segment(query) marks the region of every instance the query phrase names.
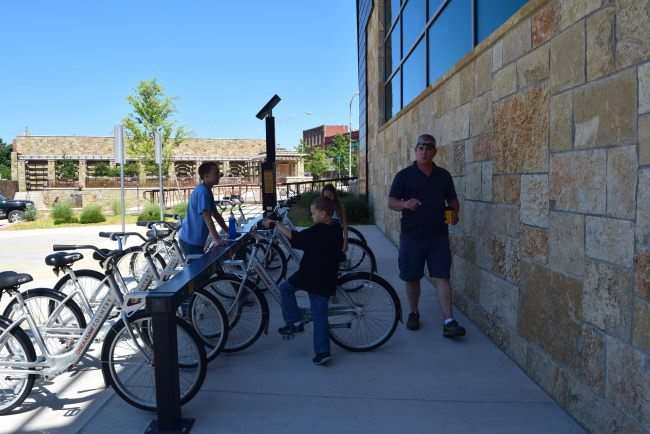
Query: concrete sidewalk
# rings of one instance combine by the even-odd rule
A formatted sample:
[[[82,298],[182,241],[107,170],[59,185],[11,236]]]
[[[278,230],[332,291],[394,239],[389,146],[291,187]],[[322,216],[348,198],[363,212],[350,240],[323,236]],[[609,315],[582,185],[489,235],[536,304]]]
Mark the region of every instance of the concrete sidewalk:
[[[463,341],[449,341],[441,337],[441,320],[434,287],[425,284],[422,298],[423,326],[419,332],[408,332],[402,324],[388,344],[371,353],[351,353],[333,346],[334,362],[328,367],[312,366],[311,330],[291,341],[283,341],[274,330],[282,324],[279,307],[271,300],[271,332],[242,353],[222,356],[210,364],[206,381],[201,391],[183,410],[184,416],[196,418],[192,434],[223,433],[415,433],[583,433],[583,429],[557,405],[467,319],[458,314],[460,322],[468,329],[468,335]],[[26,413],[1,418],[0,432],[47,433],[142,434],[154,415],[132,408],[110,391],[102,391],[97,361],[89,358],[83,372],[67,377],[65,382],[39,388],[28,401]],[[363,231],[377,257],[380,274],[393,284],[405,304],[403,286],[397,277],[396,249],[376,227],[364,227]],[[54,386],[64,392],[56,396]]]

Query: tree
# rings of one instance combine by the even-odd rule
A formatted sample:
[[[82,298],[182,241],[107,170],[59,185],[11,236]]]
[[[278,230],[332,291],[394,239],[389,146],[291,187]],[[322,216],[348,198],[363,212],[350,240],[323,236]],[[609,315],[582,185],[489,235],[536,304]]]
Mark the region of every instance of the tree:
[[[10,144],[6,143],[0,138],[0,179],[11,179],[11,154],[12,148]]]
[[[68,181],[74,181],[78,179],[78,161],[66,159],[64,154],[64,160],[57,160],[55,164],[55,171],[57,179]]]
[[[328,148],[327,153],[331,160],[336,172],[339,177],[348,177],[349,159],[349,141],[345,136],[338,134],[333,138],[331,146]]]
[[[179,145],[187,136],[186,130],[182,127],[175,127],[175,122],[171,119],[176,110],[173,98],[165,96],[162,86],[153,79],[141,81],[137,86],[135,95],[128,96],[127,100],[132,107],[133,111],[124,121],[127,138],[127,150],[129,157],[142,159],[147,173],[157,173],[157,165],[155,161],[154,138],[154,131],[161,129],[163,152],[163,173],[167,173],[167,169],[173,149]]]
[[[307,145],[301,140],[297,150],[301,153],[305,154],[305,171],[310,173],[314,178],[319,178],[330,169],[330,165],[328,156],[325,150],[318,147]]]

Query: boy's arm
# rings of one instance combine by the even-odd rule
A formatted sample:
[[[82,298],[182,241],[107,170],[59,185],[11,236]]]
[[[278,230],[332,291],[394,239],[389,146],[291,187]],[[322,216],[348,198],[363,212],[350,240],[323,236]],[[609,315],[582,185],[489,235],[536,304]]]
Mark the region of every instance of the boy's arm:
[[[224,231],[226,233],[228,233],[228,227],[224,219],[221,215],[216,209],[216,206],[212,211],[212,215],[215,219],[219,225]]]
[[[214,224],[214,221],[212,220],[212,216],[210,211],[206,210],[204,210],[201,215],[208,229],[209,233],[212,237],[217,243],[219,242],[221,238],[218,233]]]

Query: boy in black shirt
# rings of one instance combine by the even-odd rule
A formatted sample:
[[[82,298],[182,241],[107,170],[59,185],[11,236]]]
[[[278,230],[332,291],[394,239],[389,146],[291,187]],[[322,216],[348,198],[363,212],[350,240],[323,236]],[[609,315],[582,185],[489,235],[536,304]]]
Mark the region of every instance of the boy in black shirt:
[[[276,223],[278,228],[291,242],[293,248],[303,250],[304,254],[297,272],[292,275],[280,288],[282,297],[282,310],[286,326],[279,329],[279,333],[283,335],[290,335],[304,331],[302,315],[296,301],[295,292],[301,290],[308,291],[314,327],[314,349],[316,354],[313,360],[314,364],[321,365],[327,364],[331,360],[329,338],[328,311],[328,299],[335,294],[339,259],[343,244],[342,228],[339,223],[332,220],[334,204],[331,200],[320,197],[315,199],[310,208],[314,225],[302,231],[292,231],[280,223]],[[265,219],[265,226],[270,226],[270,221]]]

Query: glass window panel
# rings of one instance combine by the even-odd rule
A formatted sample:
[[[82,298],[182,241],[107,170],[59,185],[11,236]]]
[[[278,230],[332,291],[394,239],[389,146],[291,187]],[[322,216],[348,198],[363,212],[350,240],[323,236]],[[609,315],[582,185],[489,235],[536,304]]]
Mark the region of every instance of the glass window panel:
[[[429,84],[433,83],[453,66],[459,60],[472,49],[471,0],[451,0],[429,29],[428,35],[429,39]]]
[[[386,0],[385,5],[386,9],[385,13],[386,29],[389,30],[392,24],[399,13],[400,9],[400,0]]]
[[[400,83],[400,72],[397,72],[393,78],[386,86],[385,91],[385,102],[386,120],[388,120],[398,113],[401,108]]]
[[[429,19],[434,16],[437,11],[445,0],[429,0],[429,4],[428,13],[429,14],[428,19]]]
[[[426,39],[422,38],[415,49],[407,59],[402,67],[403,81],[403,106],[405,106],[420,94],[426,87]]]
[[[426,22],[426,0],[409,0],[405,7],[402,15],[403,37],[403,41],[404,55],[408,52],[424,29]]]
[[[385,55],[386,56],[385,60],[386,78],[388,78],[397,68],[401,60],[400,41],[400,30],[401,20],[399,20],[396,26],[393,31],[390,35],[386,42]]]
[[[482,41],[495,31],[502,24],[509,18],[522,6],[528,1],[526,0],[501,0],[497,1],[491,0],[477,0],[477,8],[476,12],[477,26],[477,34],[478,42]]]

